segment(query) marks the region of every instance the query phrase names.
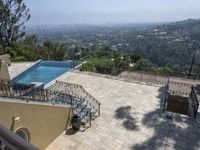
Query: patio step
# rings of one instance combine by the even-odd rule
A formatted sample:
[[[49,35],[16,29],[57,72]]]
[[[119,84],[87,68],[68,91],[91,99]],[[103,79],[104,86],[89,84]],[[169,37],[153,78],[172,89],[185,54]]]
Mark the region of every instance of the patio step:
[[[95,119],[96,117],[100,116],[100,102],[98,101],[83,88],[83,86],[75,84],[65,82],[61,81],[57,81],[45,90],[47,90],[65,94],[63,95],[68,95],[72,98],[69,98],[69,102],[74,109],[74,113],[80,116],[82,120],[83,124],[85,121],[86,125],[85,127],[87,128],[91,126],[91,121]]]

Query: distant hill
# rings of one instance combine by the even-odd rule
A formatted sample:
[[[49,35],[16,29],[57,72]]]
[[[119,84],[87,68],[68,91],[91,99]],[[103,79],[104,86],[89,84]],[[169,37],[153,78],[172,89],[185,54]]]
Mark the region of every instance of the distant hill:
[[[158,66],[167,66],[178,72],[186,73],[189,71],[190,65],[192,61],[193,56],[196,50],[200,49],[200,19],[190,19],[182,21],[162,24],[141,24],[103,25],[100,26],[96,25],[67,25],[52,27],[39,27],[28,31],[32,34],[38,34],[40,41],[47,40],[58,41],[66,44],[70,48],[75,48],[79,49],[83,48],[92,51],[102,49],[102,47],[109,47],[113,50],[126,52],[131,53],[137,53],[148,59],[152,62]],[[198,62],[195,62],[194,72],[200,72]]]
[[[138,52],[146,58],[150,60],[154,63],[160,66],[168,66],[172,68],[176,71],[183,72],[187,72],[189,69],[193,57],[196,50],[200,49],[200,19],[194,20],[196,19],[188,19],[188,20],[177,22],[175,22],[164,25],[155,26],[146,30],[140,31],[142,32],[137,33],[137,37],[135,43],[134,51]],[[199,56],[196,60],[198,60],[200,58]],[[196,61],[196,65],[199,63]]]

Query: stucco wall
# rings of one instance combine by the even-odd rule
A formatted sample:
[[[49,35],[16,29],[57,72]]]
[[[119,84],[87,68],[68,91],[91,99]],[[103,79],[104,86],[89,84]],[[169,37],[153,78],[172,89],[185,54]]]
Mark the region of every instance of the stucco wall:
[[[10,80],[10,77],[7,65],[5,61],[0,60],[0,79]]]
[[[44,105],[38,104],[18,103],[12,102],[4,102],[0,101],[0,124],[1,124],[15,132],[18,128],[23,127],[27,128],[30,132],[31,136],[31,138],[30,142],[34,145],[42,150],[43,149],[44,149],[57,137],[69,126],[71,117],[73,112],[71,108],[67,107],[59,106]],[[20,120],[14,121],[12,119],[15,115]]]

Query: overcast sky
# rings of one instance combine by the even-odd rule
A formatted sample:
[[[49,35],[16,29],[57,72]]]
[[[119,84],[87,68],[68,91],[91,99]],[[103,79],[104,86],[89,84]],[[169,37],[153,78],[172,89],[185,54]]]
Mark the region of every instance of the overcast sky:
[[[200,18],[200,0],[25,0],[27,7],[30,7],[32,17],[28,24],[31,25],[49,24],[50,25],[62,24],[79,23],[95,24],[116,23],[144,23],[165,22],[183,20],[189,18]]]

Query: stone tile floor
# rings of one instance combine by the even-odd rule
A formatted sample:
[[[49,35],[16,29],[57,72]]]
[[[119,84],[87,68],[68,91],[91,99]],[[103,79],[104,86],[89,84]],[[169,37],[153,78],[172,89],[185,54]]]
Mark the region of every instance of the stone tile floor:
[[[9,72],[11,79],[15,76],[23,71],[27,68],[34,64],[34,62],[21,62],[19,63],[12,63],[11,66],[8,67]]]
[[[136,149],[134,150],[143,149],[166,149],[164,150],[172,149],[185,150],[183,149],[192,150],[200,150],[200,113],[196,121],[193,120],[184,116],[168,114],[162,112],[163,100],[164,95],[163,88],[114,80],[110,79],[77,73],[68,72],[59,78],[59,80],[83,85],[83,86],[89,93],[95,97],[102,103],[101,108],[101,116],[92,122],[92,127],[84,132],[78,132],[74,134],[70,129],[65,133],[61,134],[46,150],[83,150],[104,149],[114,150],[121,149],[119,150]],[[33,64],[34,63],[13,63],[9,68],[11,78]],[[171,115],[173,119],[167,119],[166,115]]]
[[[164,95],[165,93],[163,87],[157,87],[125,82],[88,75],[70,72],[68,72],[59,78],[59,80],[82,85],[88,92],[101,102],[101,116],[92,122],[92,127],[84,132],[79,132],[75,133],[70,129],[62,134],[52,143],[48,146],[47,150],[103,150],[126,150],[130,149],[137,150],[141,149],[154,150],[158,149],[161,150],[175,149],[179,150],[196,150],[200,149],[200,113],[196,121],[187,117],[168,113],[163,113],[162,108]],[[168,115],[172,116],[172,119],[168,119]]]

